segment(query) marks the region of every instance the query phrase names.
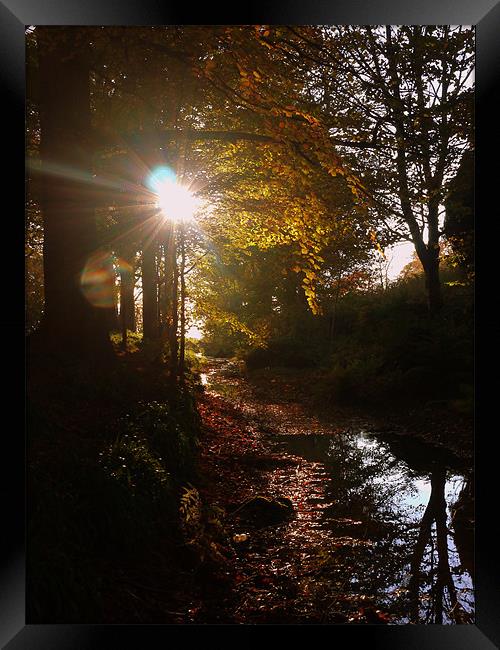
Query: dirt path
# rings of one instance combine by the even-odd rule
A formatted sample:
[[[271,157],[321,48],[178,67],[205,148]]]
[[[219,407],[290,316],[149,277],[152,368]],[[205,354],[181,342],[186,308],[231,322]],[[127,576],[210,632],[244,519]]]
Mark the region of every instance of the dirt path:
[[[196,616],[196,622],[252,623],[313,623],[386,622],[385,616],[375,602],[365,595],[351,592],[345,564],[341,559],[360,546],[370,546],[370,540],[348,535],[335,535],[321,524],[321,512],[332,505],[324,489],[327,484],[324,465],[286,452],[275,434],[321,430],[321,425],[295,404],[283,408],[283,404],[270,402],[265,404],[256,402],[234,368],[215,368],[218,385],[206,393],[199,405],[205,426],[200,460],[203,470],[202,495],[205,500],[223,509],[226,514],[225,523],[231,535],[235,552],[226,591],[207,592]],[[244,500],[256,495],[290,498],[296,514],[292,519],[278,524],[255,528],[238,514],[230,515]],[[334,571],[328,563],[334,550],[339,558]],[[226,398],[219,397],[216,393],[226,393]]]

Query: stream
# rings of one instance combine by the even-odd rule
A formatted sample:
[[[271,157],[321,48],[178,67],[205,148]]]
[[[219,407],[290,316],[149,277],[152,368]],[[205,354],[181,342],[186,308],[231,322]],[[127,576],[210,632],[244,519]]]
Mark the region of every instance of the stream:
[[[234,522],[234,533],[250,540],[238,557],[243,573],[252,561],[266,566],[262,589],[254,582],[252,590],[241,590],[235,617],[243,622],[259,622],[259,612],[265,609],[279,612],[285,599],[294,610],[297,621],[406,624],[447,623],[474,623],[473,556],[473,532],[466,519],[473,510],[470,469],[450,452],[419,441],[415,437],[388,432],[376,433],[365,420],[354,417],[328,420],[320,419],[298,404],[287,399],[286,391],[256,389],[235,361],[214,359],[201,377],[207,393],[225,399],[242,412],[250,432],[272,456],[258,467],[259,486],[267,495],[290,498],[297,514],[290,522],[255,532]]]

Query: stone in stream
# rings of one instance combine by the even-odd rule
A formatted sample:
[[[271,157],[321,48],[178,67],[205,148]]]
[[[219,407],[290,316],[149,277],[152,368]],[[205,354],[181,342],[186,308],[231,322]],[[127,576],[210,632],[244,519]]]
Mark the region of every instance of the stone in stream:
[[[257,528],[281,523],[294,515],[295,511],[291,500],[285,497],[279,497],[275,499],[259,495],[248,499],[239,506],[231,515],[238,515],[238,518],[252,524]]]

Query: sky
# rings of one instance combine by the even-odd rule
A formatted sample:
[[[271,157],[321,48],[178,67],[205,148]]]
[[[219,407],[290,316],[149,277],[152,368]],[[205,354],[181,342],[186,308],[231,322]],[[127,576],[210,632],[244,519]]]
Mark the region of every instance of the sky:
[[[413,243],[407,242],[403,242],[391,248],[386,249],[386,255],[388,259],[391,259],[390,265],[388,271],[388,279],[393,280],[397,278],[405,265],[412,261],[412,257],[415,250]]]

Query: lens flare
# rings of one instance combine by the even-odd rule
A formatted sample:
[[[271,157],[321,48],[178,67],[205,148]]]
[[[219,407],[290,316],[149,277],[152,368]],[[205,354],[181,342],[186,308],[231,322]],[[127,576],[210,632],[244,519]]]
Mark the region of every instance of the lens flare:
[[[81,275],[81,289],[85,297],[93,306],[103,308],[112,308],[115,303],[115,282],[116,276],[113,264],[113,257],[111,253],[106,251],[98,251],[89,257]]]
[[[162,166],[155,169],[149,176],[146,183],[150,190],[158,194],[161,189],[162,185],[166,183],[176,183],[176,174],[170,167],[166,166]]]

